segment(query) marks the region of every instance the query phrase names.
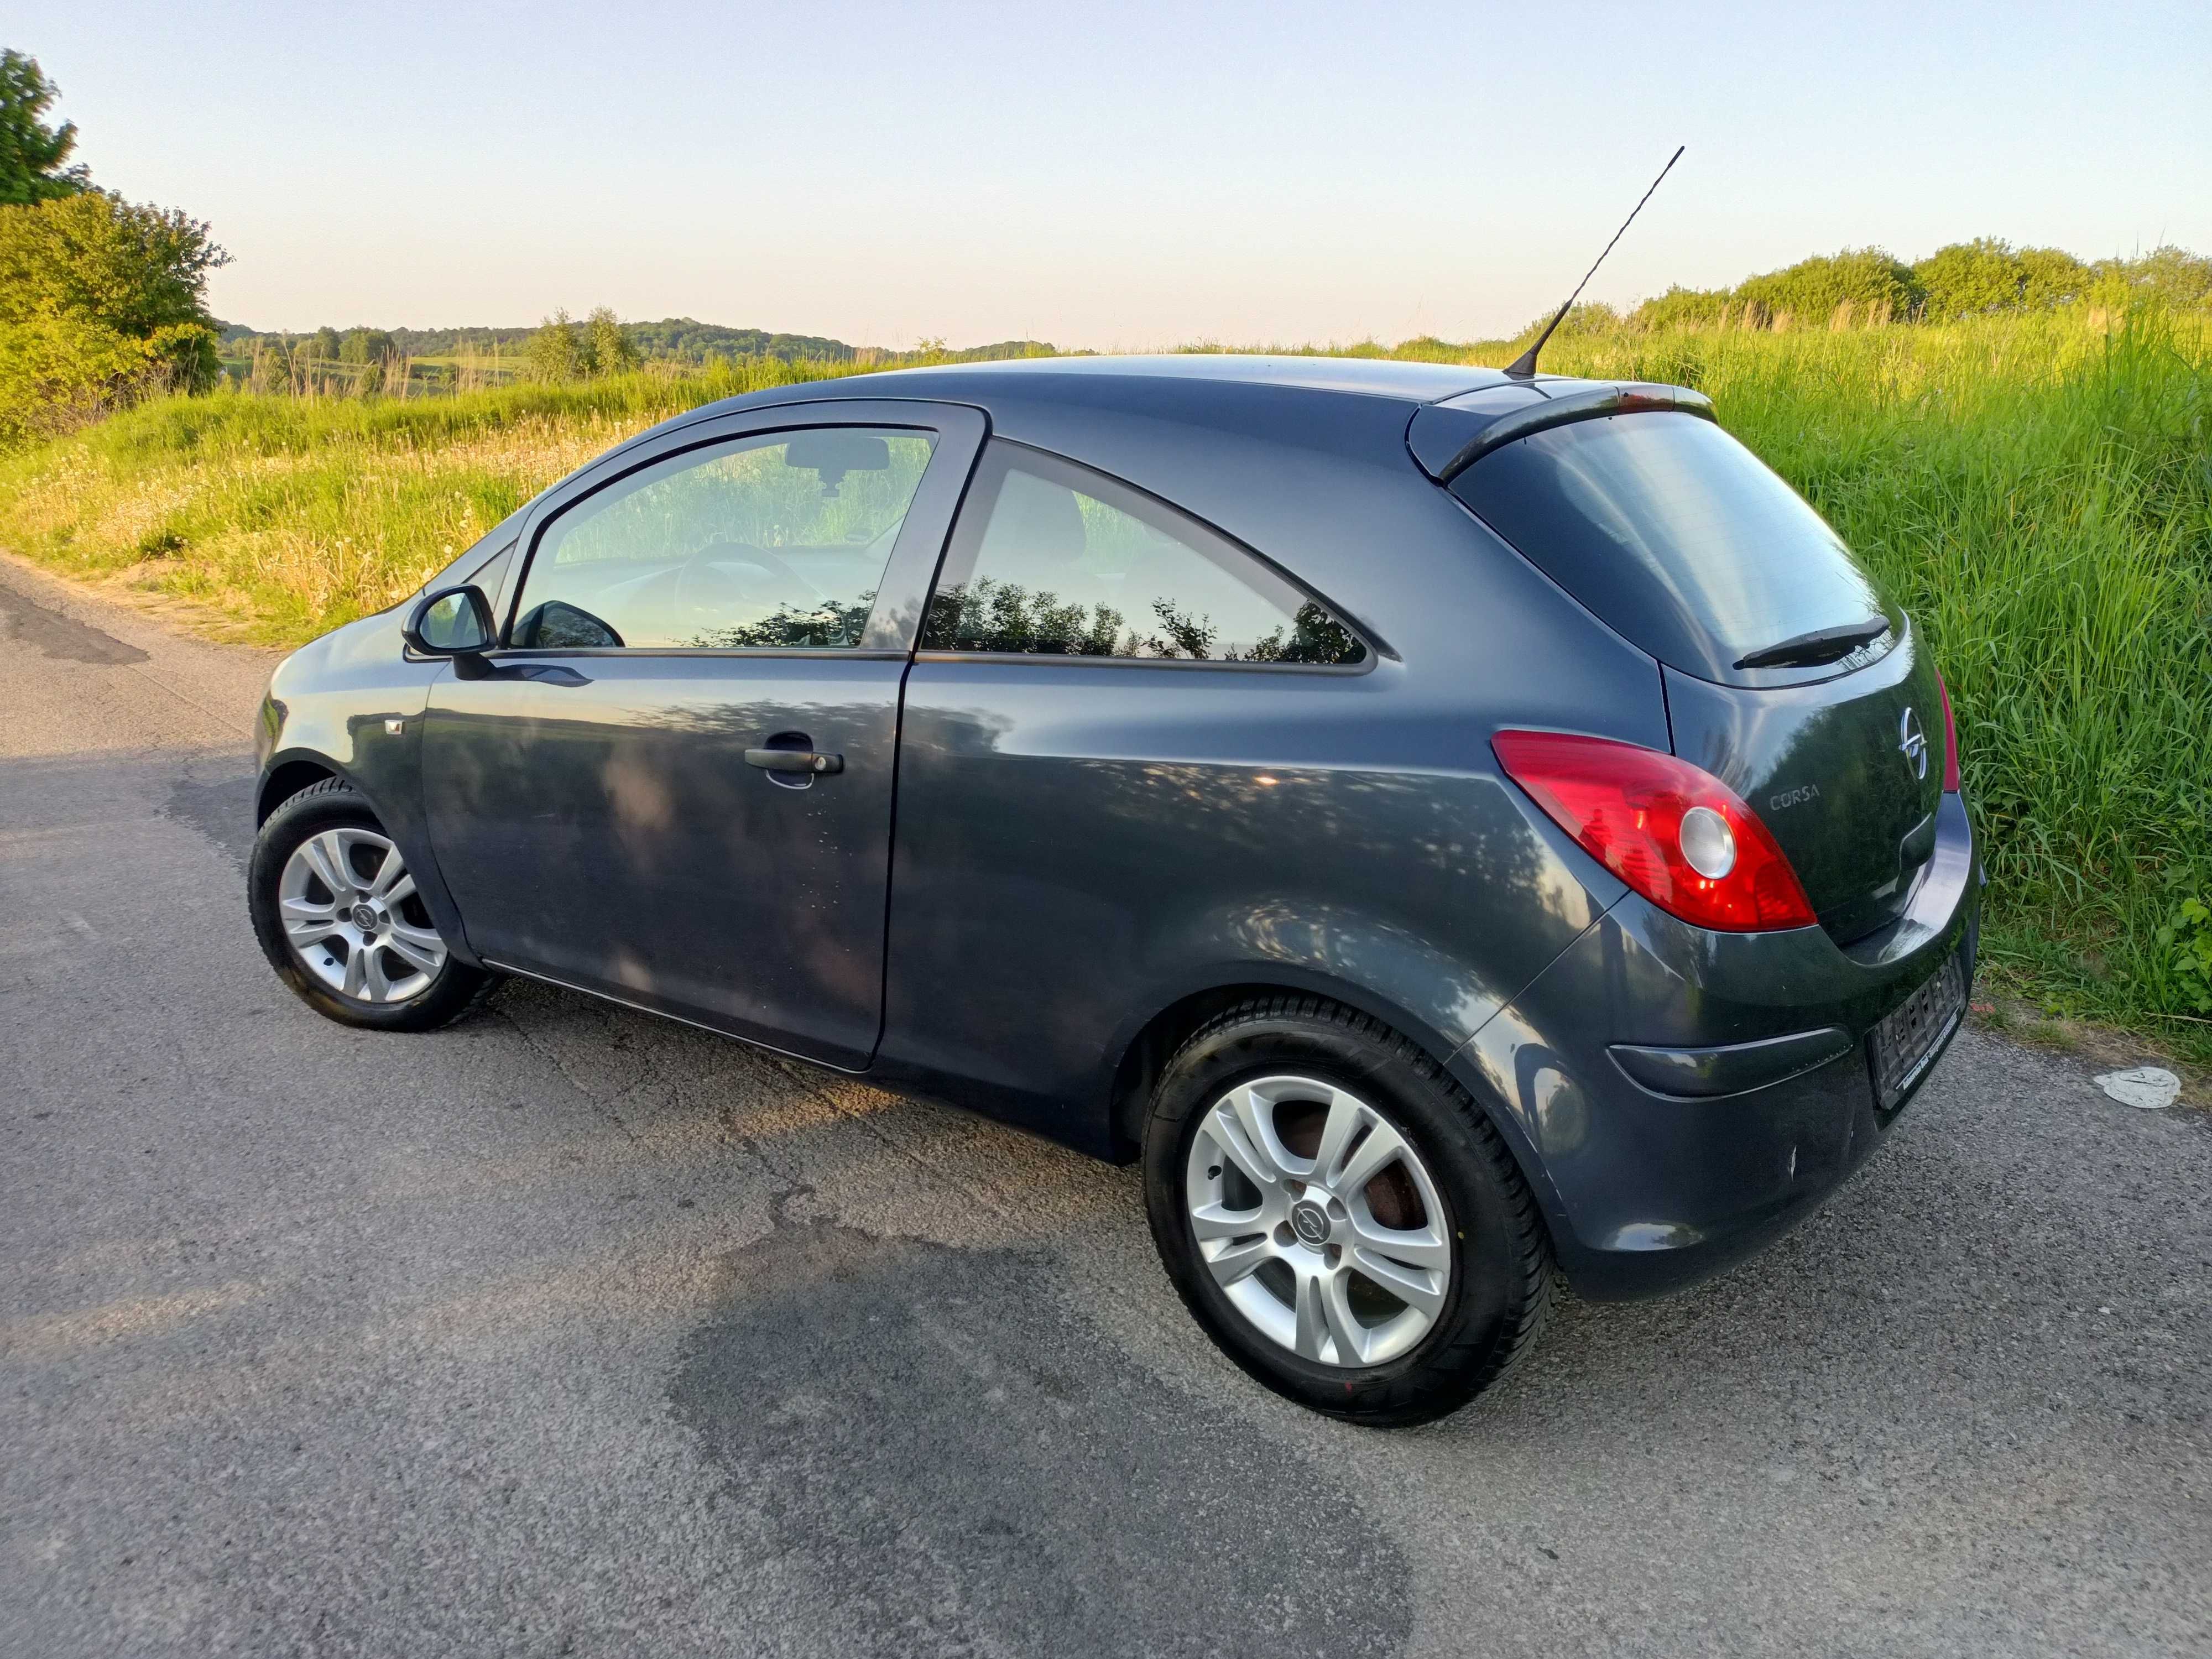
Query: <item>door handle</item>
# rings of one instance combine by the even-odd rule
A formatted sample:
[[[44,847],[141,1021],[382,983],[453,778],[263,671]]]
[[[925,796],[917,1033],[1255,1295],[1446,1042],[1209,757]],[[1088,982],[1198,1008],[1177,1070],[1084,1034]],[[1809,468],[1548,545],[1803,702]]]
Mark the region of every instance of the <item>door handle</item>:
[[[799,750],[751,748],[744,750],[744,758],[747,764],[774,773],[829,775],[842,773],[845,766],[842,756]]]

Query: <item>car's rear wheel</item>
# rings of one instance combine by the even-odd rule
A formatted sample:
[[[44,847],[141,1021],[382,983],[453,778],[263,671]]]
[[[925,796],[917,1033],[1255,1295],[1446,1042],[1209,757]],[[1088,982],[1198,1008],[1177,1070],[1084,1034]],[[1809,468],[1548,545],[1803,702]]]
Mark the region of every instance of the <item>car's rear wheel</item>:
[[[490,987],[491,976],[455,957],[424,903],[404,856],[359,794],[339,780],[327,780],[295,795],[273,812],[260,832],[249,869],[249,902],[258,939],[279,977],[316,1011],[342,1023],[374,1029],[419,1031],[446,1024],[473,1006]]]
[[[1162,1259],[1184,1303],[1229,1356],[1267,1387],[1323,1413],[1376,1425],[1418,1423],[1452,1412],[1498,1379],[1535,1339],[1549,1307],[1553,1267],[1547,1237],[1532,1197],[1498,1135],[1474,1103],[1422,1050],[1374,1020],[1318,998],[1258,998],[1210,1019],[1176,1051],[1156,1089],[1144,1146],[1148,1212]]]

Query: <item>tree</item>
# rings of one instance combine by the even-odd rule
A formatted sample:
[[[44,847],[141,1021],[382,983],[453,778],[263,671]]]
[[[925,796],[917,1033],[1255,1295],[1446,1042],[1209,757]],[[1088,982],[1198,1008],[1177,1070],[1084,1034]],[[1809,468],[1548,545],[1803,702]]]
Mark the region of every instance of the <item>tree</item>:
[[[14,50],[0,51],[0,204],[25,204],[83,193],[90,188],[88,171],[82,164],[64,165],[75,147],[76,131],[74,122],[50,128],[40,118],[58,95],[58,88],[46,80],[35,60]]]
[[[255,390],[268,392],[283,392],[291,389],[294,379],[292,357],[281,337],[264,337],[256,340],[249,374],[250,380]]]
[[[317,330],[307,346],[308,356],[313,359],[325,362],[337,360],[341,349],[340,337],[335,329],[326,325]]]
[[[533,380],[557,383],[581,378],[586,371],[583,332],[564,310],[558,310],[532,334],[526,347],[527,372]]]
[[[338,357],[343,363],[359,366],[360,372],[352,378],[351,390],[362,396],[373,395],[385,388],[391,359],[397,356],[392,336],[386,331],[360,327],[347,331],[340,344]]]
[[[0,205],[0,447],[90,418],[153,389],[205,390],[219,375],[216,328],[204,302],[207,275],[228,259],[205,225],[178,210],[130,204],[104,191],[88,191],[29,204]]]
[[[638,368],[642,359],[636,345],[611,308],[601,307],[592,311],[584,326],[583,367],[586,374],[599,375],[630,372]]]
[[[23,323],[42,315],[70,318],[144,340],[173,330],[200,337],[206,349],[207,371],[186,376],[197,390],[213,378],[216,330],[204,302],[207,275],[229,261],[227,252],[211,240],[209,227],[179,210],[132,204],[97,191],[33,204],[0,207],[0,325]],[[198,361],[197,345],[185,356]]]
[[[362,327],[347,331],[337,355],[341,362],[355,364],[380,364],[394,354],[392,337],[388,331]]]

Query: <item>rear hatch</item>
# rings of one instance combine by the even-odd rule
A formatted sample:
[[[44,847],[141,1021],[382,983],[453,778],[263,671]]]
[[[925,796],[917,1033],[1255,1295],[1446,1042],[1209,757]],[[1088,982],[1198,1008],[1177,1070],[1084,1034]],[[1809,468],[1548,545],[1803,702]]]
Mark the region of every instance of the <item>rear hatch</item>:
[[[1874,932],[1901,914],[1932,851],[1946,758],[1946,727],[1935,672],[1902,613],[1882,596],[1835,532],[1792,489],[1714,422],[1703,399],[1663,388],[1595,388],[1546,400],[1571,406],[1550,422],[1522,398],[1509,399],[1487,447],[1478,439],[1459,445],[1447,486],[1471,510],[1607,623],[1662,663],[1674,752],[1728,783],[1764,821],[1794,866],[1824,927],[1842,944]]]

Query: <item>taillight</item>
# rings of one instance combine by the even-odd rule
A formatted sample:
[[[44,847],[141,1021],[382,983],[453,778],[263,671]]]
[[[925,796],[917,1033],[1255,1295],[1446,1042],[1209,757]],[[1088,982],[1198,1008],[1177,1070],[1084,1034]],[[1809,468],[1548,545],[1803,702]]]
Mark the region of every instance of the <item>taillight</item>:
[[[1492,745],[1504,769],[1554,821],[1630,887],[1670,914],[1701,927],[1730,933],[1812,926],[1816,918],[1796,875],[1765,825],[1735,794],[1707,772],[1667,753],[1613,740],[1561,733],[1509,730],[1496,734]]]
[[[1942,787],[1945,793],[1959,793],[1961,788],[1960,762],[1955,721],[1947,685],[1939,670],[1936,673],[1945,724],[1946,757]]]

